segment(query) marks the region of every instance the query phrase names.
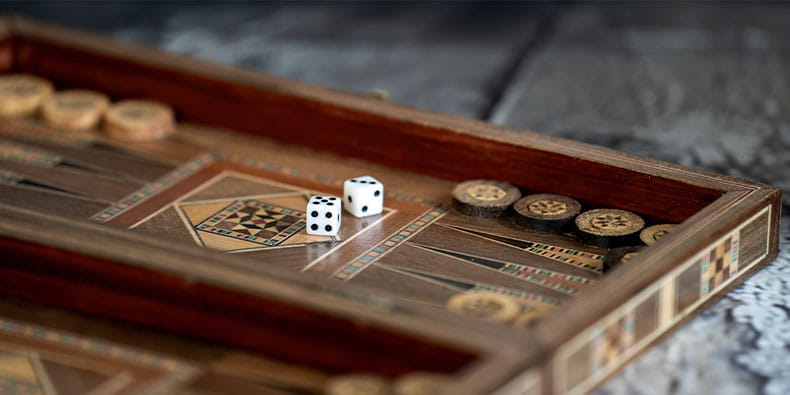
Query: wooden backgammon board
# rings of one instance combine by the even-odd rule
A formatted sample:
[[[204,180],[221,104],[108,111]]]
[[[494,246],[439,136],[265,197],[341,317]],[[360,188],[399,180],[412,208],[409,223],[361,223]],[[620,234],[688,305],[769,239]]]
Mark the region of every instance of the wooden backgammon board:
[[[133,46],[16,17],[1,21],[0,79],[36,76],[44,82],[36,87],[0,83],[0,257],[0,389],[26,394],[121,393],[243,394],[258,393],[404,394],[453,393],[585,393],[776,257],[780,195],[777,188],[565,140],[411,108]],[[330,236],[307,234],[308,200],[313,195],[343,196],[343,181],[367,174],[384,183],[382,213],[358,218],[344,212],[340,232]],[[117,107],[127,100],[156,101],[155,107]],[[84,91],[51,103],[52,97],[75,89]],[[9,101],[24,96],[32,102]]]

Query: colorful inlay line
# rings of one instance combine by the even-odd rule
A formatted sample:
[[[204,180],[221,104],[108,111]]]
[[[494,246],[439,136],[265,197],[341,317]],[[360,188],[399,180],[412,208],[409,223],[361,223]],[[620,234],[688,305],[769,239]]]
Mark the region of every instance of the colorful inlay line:
[[[553,251],[559,253],[571,255],[598,260],[602,262],[604,261],[604,256],[581,251],[574,250],[545,244],[537,243],[533,243],[533,247],[545,250]]]
[[[6,170],[0,169],[0,184],[7,185],[15,185],[19,181],[23,179],[22,175]]]
[[[56,165],[61,162],[62,158],[61,156],[39,149],[25,145],[5,140],[0,140],[0,159],[2,160],[32,164],[45,167],[51,167]]]
[[[185,179],[214,161],[212,154],[202,154],[196,158],[177,168],[156,181],[147,185],[118,202],[98,213],[90,219],[99,222],[106,222],[135,206],[150,197],[172,186],[178,182]]]
[[[517,278],[523,279],[535,284],[559,291],[568,294],[574,294],[578,292],[582,286],[594,283],[594,281],[583,277],[560,273],[549,270],[511,263],[506,263],[499,271]]]
[[[337,187],[342,187],[344,179],[338,179],[303,170],[256,159],[233,154],[222,153],[218,153],[217,158],[223,160],[244,165],[250,167],[279,173],[313,181],[320,183]],[[440,202],[405,193],[400,191],[386,189],[385,196],[389,198],[404,201],[438,207]]]
[[[602,266],[596,266],[589,263],[567,257],[549,250],[545,250],[540,248],[535,247],[525,248],[525,251],[542,256],[547,258],[565,263],[583,268],[594,272],[601,273],[602,271]]]
[[[345,281],[349,280],[369,266],[397,246],[401,244],[429,225],[442,217],[448,211],[439,207],[435,207],[425,213],[417,219],[395,233],[377,245],[345,265],[338,270],[332,277]]]
[[[25,338],[31,338],[43,342],[55,344],[66,345],[102,355],[106,355],[140,365],[147,366],[155,366],[170,371],[175,374],[182,380],[186,379],[197,373],[197,369],[190,364],[180,361],[139,350],[101,341],[70,334],[47,328],[7,319],[0,318],[0,332]]]
[[[37,121],[33,119],[17,119],[11,120],[3,118],[0,122],[0,134],[23,137],[29,140],[36,140],[75,145],[86,145],[93,142],[93,137],[89,134],[85,132],[74,132],[42,125]]]

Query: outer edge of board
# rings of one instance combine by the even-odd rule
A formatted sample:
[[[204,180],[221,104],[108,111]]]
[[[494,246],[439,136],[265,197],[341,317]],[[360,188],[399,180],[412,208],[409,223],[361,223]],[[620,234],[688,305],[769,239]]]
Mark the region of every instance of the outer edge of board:
[[[231,81],[330,104],[334,107],[375,115],[381,120],[398,121],[409,119],[408,124],[414,126],[418,125],[477,138],[481,141],[495,142],[525,149],[539,147],[548,152],[558,152],[589,161],[627,169],[634,172],[681,181],[688,185],[701,186],[727,192],[761,191],[756,198],[770,200],[773,207],[764,208],[764,200],[738,201],[726,204],[712,204],[717,211],[702,209],[706,213],[695,215],[691,220],[696,230],[705,231],[682,248],[693,258],[682,259],[677,256],[654,256],[668,272],[661,275],[651,274],[640,279],[651,282],[648,289],[662,280],[661,287],[652,291],[666,296],[659,296],[660,304],[672,300],[669,296],[678,292],[677,284],[668,279],[687,264],[694,265],[696,256],[748,225],[750,221],[733,222],[738,218],[743,219],[759,207],[760,215],[767,209],[768,225],[766,254],[738,268],[736,275],[719,284],[696,303],[683,309],[681,315],[666,309],[659,313],[656,319],[667,324],[652,340],[660,338],[707,304],[719,297],[725,289],[744,279],[777,250],[779,195],[778,189],[754,182],[692,169],[584,144],[510,129],[477,121],[427,112],[362,98],[300,83],[239,71],[232,68],[191,59],[187,62],[177,56],[124,44],[118,49],[112,49],[113,41],[16,17],[3,17],[0,27],[0,39],[13,41],[4,43],[1,64],[9,67],[13,66],[13,48],[17,43],[14,34],[30,36],[93,52],[118,55],[127,60],[143,54],[151,55],[150,65],[192,72],[219,80]],[[566,368],[569,354],[573,352],[569,345],[588,344],[604,325],[620,320],[629,314],[619,307],[597,317],[589,318],[593,323],[561,345],[555,344],[560,336],[544,339],[556,352],[551,354],[546,350],[537,350],[543,357],[541,392],[587,392],[650,344],[635,341],[592,376],[569,388],[566,383],[556,380],[562,368]],[[502,374],[495,374],[488,377],[468,371],[469,375],[481,381],[470,383],[469,390],[491,388],[501,383]],[[536,364],[523,365],[525,361],[515,358],[500,366],[514,367],[520,363],[523,371],[532,371]],[[632,298],[619,304],[629,306],[634,303]],[[521,350],[522,355],[536,355],[528,350]],[[574,331],[580,327],[578,320],[572,324]],[[728,232],[712,243],[713,237]],[[649,298],[640,292],[635,297]],[[693,246],[707,246],[701,250]],[[531,375],[519,376],[519,380]],[[519,382],[529,383],[531,379]],[[123,53],[127,48],[131,53]],[[721,219],[725,214],[729,219]]]
[[[558,349],[551,361],[552,383],[552,393],[582,394],[587,393],[653,342],[673,328],[710,300],[722,296],[720,292],[738,279],[746,279],[743,275],[771,254],[772,205],[768,204],[756,214],[702,249],[691,258],[684,262],[621,305],[621,307],[611,312],[577,335]],[[762,253],[747,262],[740,262],[738,252],[748,246],[740,244],[744,237],[740,231],[764,217],[765,223],[765,240],[753,240],[764,243]],[[710,264],[710,254],[724,245],[728,245],[729,267],[730,272],[726,278],[712,279],[713,288],[704,288],[703,283],[709,279],[706,263]],[[656,298],[657,302],[655,307],[656,327],[636,340],[634,332],[634,318],[639,307],[651,298]],[[686,272],[696,276],[696,266],[700,266],[700,288],[698,298],[678,309],[680,294],[679,283]],[[573,383],[569,382],[572,355],[580,352],[585,347],[589,347],[589,375]],[[619,340],[607,338],[607,332],[611,333],[613,327]],[[621,343],[619,349],[611,350],[612,341]],[[612,352],[608,356],[604,356],[607,350]]]

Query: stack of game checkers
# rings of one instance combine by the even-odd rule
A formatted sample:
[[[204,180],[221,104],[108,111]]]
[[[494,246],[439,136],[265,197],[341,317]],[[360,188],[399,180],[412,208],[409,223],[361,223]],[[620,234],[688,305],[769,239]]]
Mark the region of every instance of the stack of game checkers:
[[[45,100],[51,95],[54,89],[52,84],[48,81],[35,76],[24,74],[8,74],[0,76],[0,116],[7,118],[13,118],[30,116],[34,114]]]
[[[161,140],[175,131],[175,119],[173,109],[164,103],[147,100],[125,100],[111,105],[108,97],[102,93],[89,90],[70,90],[55,92],[51,82],[36,76],[24,74],[0,74],[0,118],[15,118],[32,117],[39,111],[42,119],[54,127],[65,130],[84,131],[98,128],[100,121],[104,121],[103,130],[108,137],[116,140],[128,142],[140,142]]]
[[[54,126],[59,128],[73,130],[87,130],[96,127],[100,120],[103,113],[109,105],[109,99],[107,96],[97,92],[86,90],[70,90],[58,92],[48,98],[44,103],[41,109],[41,114],[42,118]]]
[[[159,102],[144,100],[125,100],[112,105],[106,112],[104,118],[104,131],[111,137],[115,139],[135,142],[159,140],[172,133],[175,129],[175,123],[173,111],[170,107]]]
[[[639,245],[640,241],[646,245],[652,245],[677,225],[661,224],[645,227],[646,221],[635,213],[625,210],[613,208],[602,208],[583,211],[583,204],[570,197],[556,194],[540,193],[520,197],[520,190],[515,186],[502,181],[477,179],[460,183],[453,190],[453,208],[460,213],[471,217],[493,218],[505,215],[512,205],[512,216],[515,223],[521,227],[537,233],[561,233],[573,237],[586,244],[601,248],[612,249]],[[611,254],[607,267],[611,268],[618,263],[633,258],[638,247],[634,247],[616,256]]]

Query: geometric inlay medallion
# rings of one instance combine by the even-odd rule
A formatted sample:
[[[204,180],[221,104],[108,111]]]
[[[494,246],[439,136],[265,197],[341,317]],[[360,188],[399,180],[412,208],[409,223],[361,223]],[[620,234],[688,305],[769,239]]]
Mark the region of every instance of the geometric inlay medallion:
[[[305,212],[255,200],[238,200],[230,204],[195,226],[195,230],[206,232],[266,246],[276,246],[304,228],[306,224]]]

